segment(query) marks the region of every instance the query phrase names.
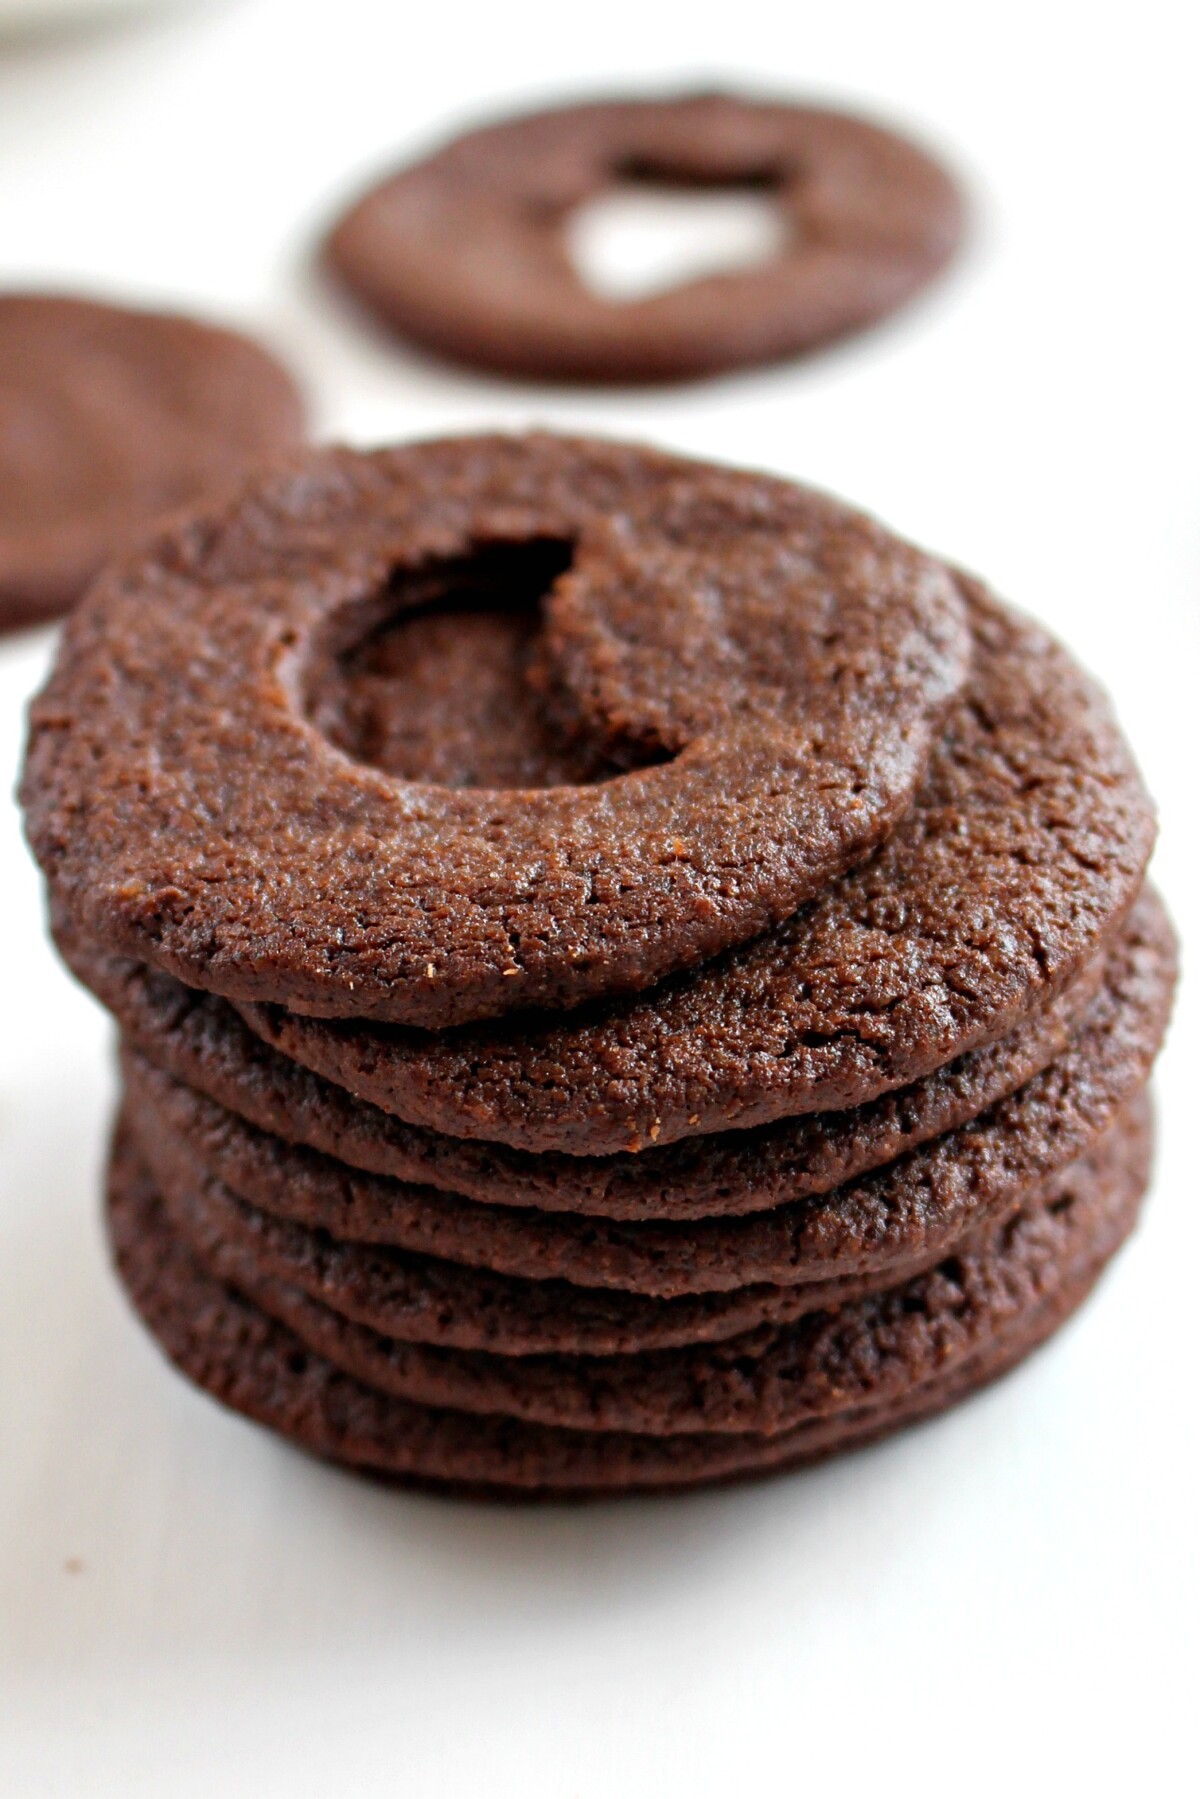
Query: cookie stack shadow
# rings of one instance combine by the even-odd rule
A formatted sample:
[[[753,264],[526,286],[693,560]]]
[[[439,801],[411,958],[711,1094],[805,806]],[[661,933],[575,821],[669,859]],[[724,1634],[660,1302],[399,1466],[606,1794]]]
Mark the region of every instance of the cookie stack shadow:
[[[373,1473],[453,1491],[554,1496],[670,1489],[781,1470],[863,1443],[942,1409],[1018,1363],[1079,1305],[1133,1225],[1148,1178],[1152,1131],[1145,1086],[1167,1022],[1175,973],[1173,932],[1143,876],[1153,837],[1149,804],[1105,702],[1059,646],[963,576],[951,579],[970,647],[904,798],[867,846],[776,923],[644,985],[435,1027],[379,1016],[318,1015],[260,955],[252,982],[231,971],[225,940],[175,953],[155,916],[141,957],[128,914],[87,904],[68,862],[80,827],[63,770],[96,701],[83,676],[103,639],[130,680],[144,676],[118,632],[125,597],[93,595],[71,626],[59,670],[36,710],[24,795],[64,960],[118,1020],[123,1094],[109,1171],[108,1215],[115,1262],[134,1305],[170,1358],[203,1389],[317,1454]],[[341,756],[362,748],[365,710],[393,726],[385,779],[455,783],[443,757],[451,729],[481,791],[498,747],[548,769],[555,709],[528,725],[547,629],[477,588],[455,602],[452,692],[434,672],[450,649],[437,605],[372,630],[403,632],[403,653],[343,665]],[[596,790],[643,777],[606,771]]]

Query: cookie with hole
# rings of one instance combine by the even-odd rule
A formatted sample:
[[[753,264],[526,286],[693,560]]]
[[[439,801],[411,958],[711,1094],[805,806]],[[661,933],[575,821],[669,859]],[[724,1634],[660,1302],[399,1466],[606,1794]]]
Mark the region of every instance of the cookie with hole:
[[[871,857],[827,885],[782,925],[638,996],[431,1035],[363,1020],[314,1019],[270,1003],[238,1003],[245,1021],[274,1049],[385,1112],[444,1135],[497,1142],[528,1151],[607,1156],[805,1114],[862,1106],[1010,1033],[1064,993],[1113,938],[1138,898],[1155,833],[1153,808],[1105,696],[1053,638],[964,576],[958,578],[972,627],[973,665],[910,807]]]
[[[841,504],[793,484],[633,447],[542,435],[448,440],[381,452],[318,451],[248,486],[234,502],[180,524],[100,581],[66,631],[50,681],[34,705],[22,788],[29,836],[58,907],[85,938],[233,999],[281,1004],[298,1013],[387,1020],[429,1031],[538,1006],[560,1008],[649,987],[775,925],[874,849],[908,807],[966,672],[971,646],[958,584],[947,570]],[[460,667],[477,666],[478,715],[467,731]],[[467,613],[472,651],[445,659]]]
[[[505,120],[467,133],[376,185],[344,214],[323,244],[322,262],[347,292],[396,335],[450,360],[523,379],[614,384],[679,381],[796,356],[871,325],[903,305],[945,267],[961,238],[965,208],[954,181],[936,161],[903,136],[845,112],[726,93],[577,104]],[[697,277],[637,300],[619,300],[590,289],[570,256],[571,220],[596,196],[648,183],[684,192],[752,192],[769,201],[783,226],[777,252],[748,266]]]

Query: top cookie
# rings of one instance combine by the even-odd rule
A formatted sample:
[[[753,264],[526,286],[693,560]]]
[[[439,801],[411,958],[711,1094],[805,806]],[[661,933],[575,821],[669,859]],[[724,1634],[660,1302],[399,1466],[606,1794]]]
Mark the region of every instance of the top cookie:
[[[302,403],[288,375],[264,351],[244,337],[183,318],[126,310],[79,299],[37,294],[0,294],[0,630],[27,625],[69,609],[102,563],[127,547],[161,512],[196,501],[251,465],[293,447],[303,435]]]
[[[314,452],[253,485],[234,503],[171,529],[139,558],[108,572],[67,627],[54,674],[35,706],[23,790],[31,840],[60,908],[88,938],[239,1001],[272,1000],[295,1012],[439,1026],[643,988],[774,925],[876,846],[907,807],[970,659],[961,595],[947,570],[830,499],[785,483],[618,445],[537,437],[451,440],[372,454]],[[564,746],[556,785],[458,786],[411,778],[379,695],[406,622],[537,607],[524,684],[541,729]],[[451,757],[449,780],[490,776]]]
[[[773,930],[646,994],[564,1015],[528,1016],[436,1036],[358,1021],[307,1019],[278,1006],[242,1006],[250,1027],[285,1056],[403,1120],[452,1137],[477,1138],[527,1151],[606,1155],[798,1115],[862,1105],[1002,1036],[1055,1000],[1110,941],[1138,897],[1154,836],[1154,811],[1104,697],[1059,645],[964,576],[960,578],[974,633],[973,670],[911,807],[879,851]]]
[[[945,264],[961,236],[961,203],[952,181],[936,163],[906,140],[856,118],[823,109],[715,94],[578,105],[520,117],[468,133],[373,189],[342,218],[325,245],[325,261],[353,293],[396,332],[451,359],[528,378],[624,383],[678,380],[794,355],[869,324],[898,307]],[[752,188],[774,200],[787,231],[782,251],[757,265],[692,280],[636,301],[618,302],[588,289],[571,261],[565,231],[573,210],[608,188],[646,179],[686,189]]]

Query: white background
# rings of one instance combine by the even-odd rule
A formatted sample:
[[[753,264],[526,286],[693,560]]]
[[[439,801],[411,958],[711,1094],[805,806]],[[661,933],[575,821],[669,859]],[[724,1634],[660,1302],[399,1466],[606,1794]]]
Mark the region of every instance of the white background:
[[[975,567],[1066,636],[1112,688],[1163,808],[1158,873],[1186,937],[1196,938],[1198,505],[1195,42],[1188,43],[1190,4],[843,0],[821,5],[402,5],[395,0],[227,0],[80,35],[0,45],[0,281],[61,282],[209,310],[261,330],[306,377],[319,429],[367,440],[490,423],[592,426],[794,472],[863,502],[904,532]],[[1027,1368],[952,1416],[857,1458],[758,1488],[675,1501],[524,1512],[389,1495],[317,1466],[212,1406],[166,1369],[127,1314],[106,1271],[97,1223],[98,1176],[111,1089],[106,1023],[57,968],[41,936],[40,894],[12,812],[0,827],[0,1792],[25,1796],[574,1796],[796,1791],[909,1794],[1189,1791],[1197,1661],[1195,1003],[1185,990],[1160,1082],[1164,1145],[1147,1223],[1084,1315]],[[974,241],[955,274],[899,322],[804,365],[661,395],[535,393],[435,369],[380,343],[310,279],[313,234],[349,187],[478,108],[605,86],[739,76],[867,106],[920,129],[959,167],[974,195]],[[0,774],[15,774],[25,701],[47,666],[46,634],[0,649]]]

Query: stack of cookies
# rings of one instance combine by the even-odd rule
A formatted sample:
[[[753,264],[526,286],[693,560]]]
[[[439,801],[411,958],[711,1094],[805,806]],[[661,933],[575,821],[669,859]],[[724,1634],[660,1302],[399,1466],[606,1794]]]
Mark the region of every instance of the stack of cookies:
[[[668,1488],[777,1470],[865,1441],[941,1409],[1020,1360],[1078,1305],[1134,1222],[1151,1155],[1145,1084],[1165,1027],[1174,975],[1172,932],[1144,879],[1153,812],[1104,699],[1058,644],[978,586],[832,500],[786,483],[618,445],[537,436],[446,441],[369,454],[311,451],[215,510],[183,520],[101,579],[71,621],[34,718],[22,793],[62,955],[119,1020],[124,1089],[107,1187],[112,1249],[129,1297],[169,1357],[207,1391],[318,1454],[374,1473],[456,1490],[575,1495]]]

